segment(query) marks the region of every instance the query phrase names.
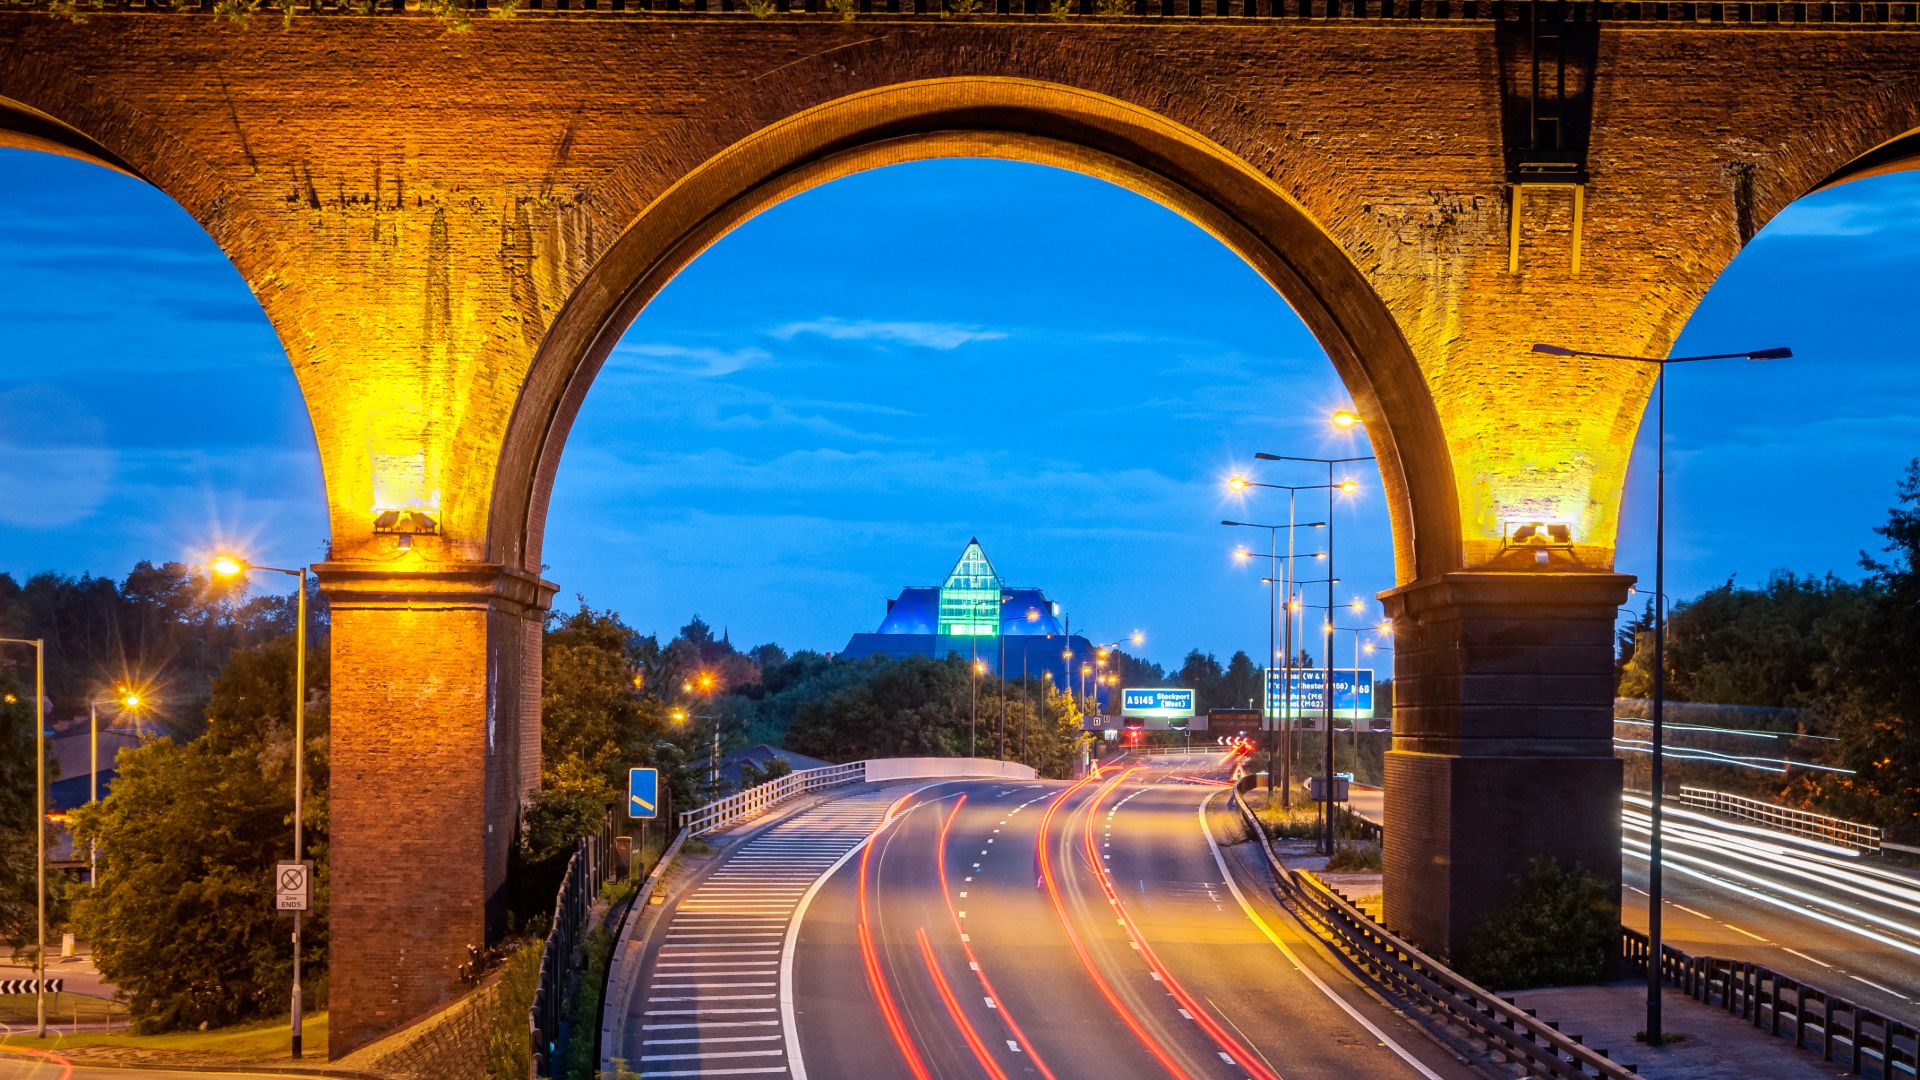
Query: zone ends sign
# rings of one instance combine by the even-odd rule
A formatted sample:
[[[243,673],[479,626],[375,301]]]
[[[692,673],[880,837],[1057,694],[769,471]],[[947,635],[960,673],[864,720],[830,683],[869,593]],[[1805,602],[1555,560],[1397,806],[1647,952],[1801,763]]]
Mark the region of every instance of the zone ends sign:
[[[1130,688],[1122,690],[1122,716],[1128,718],[1153,719],[1188,719],[1195,715],[1195,690],[1181,688]]]

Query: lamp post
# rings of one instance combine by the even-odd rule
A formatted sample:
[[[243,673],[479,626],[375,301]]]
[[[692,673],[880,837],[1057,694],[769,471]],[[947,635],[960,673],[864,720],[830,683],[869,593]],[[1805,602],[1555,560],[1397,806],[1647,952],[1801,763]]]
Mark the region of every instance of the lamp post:
[[[253,570],[283,574],[296,578],[296,665],[294,695],[293,863],[303,863],[304,758],[305,754],[304,721],[308,566],[290,569],[258,565],[230,556],[219,556],[210,565],[216,577],[238,578]],[[292,939],[293,953],[291,996],[291,1057],[298,1060],[302,1055],[303,1013],[301,982],[303,911],[295,910]]]
[[[970,680],[971,692],[969,757],[977,756],[977,704],[979,680],[984,671],[984,665],[975,658],[970,668],[972,676]]]
[[[97,803],[99,799],[98,725],[97,710],[101,704],[119,704],[125,709],[138,708],[141,702],[140,696],[129,689],[121,688],[117,697],[89,701],[90,763],[90,787],[89,804]],[[97,844],[90,841],[88,885],[91,889],[97,885]]]
[[[710,794],[717,794],[719,787],[719,715],[715,713],[697,715],[696,719],[705,719],[711,721],[711,731],[708,776],[708,786]],[[690,693],[697,693],[705,697],[709,708],[712,704],[712,695],[717,686],[717,677],[712,671],[700,671],[694,678],[683,683],[683,690]]]
[[[1237,491],[1250,487],[1270,487],[1286,489],[1289,494],[1289,520],[1286,526],[1222,520],[1222,526],[1266,529],[1270,532],[1269,572],[1275,574],[1280,573],[1277,534],[1282,527],[1288,531],[1289,543],[1284,565],[1284,591],[1290,599],[1295,555],[1294,530],[1301,528],[1323,528],[1326,522],[1295,523],[1295,505],[1298,487],[1264,484],[1236,478],[1228,483]],[[1268,764],[1267,773],[1267,791],[1270,799],[1274,788],[1274,762],[1275,750],[1273,732],[1267,721],[1271,708],[1271,682],[1272,660],[1275,654],[1275,624],[1279,619],[1281,584],[1268,577],[1261,580],[1269,583],[1270,605],[1268,662],[1263,667],[1263,727],[1266,731]],[[1283,636],[1285,656],[1283,672],[1281,753],[1283,774],[1280,787],[1282,808],[1290,808],[1291,727],[1292,622],[1288,618]],[[1257,553],[1241,550],[1237,556],[1243,559],[1254,557]]]
[[[1663,1043],[1661,1001],[1662,911],[1663,734],[1665,602],[1656,602],[1651,719],[1649,889],[1646,1044],[1657,1047]],[[1534,353],[1558,357],[1613,361],[1653,365],[1656,369],[1655,390],[1656,412],[1656,443],[1655,596],[1664,599],[1664,396],[1666,368],[1673,364],[1732,359],[1754,361],[1791,359],[1791,348],[1778,347],[1745,352],[1662,358],[1600,353],[1538,342],[1531,347]]]
[[[31,711],[35,727],[36,793],[35,825],[36,845],[37,938],[36,953],[36,1031],[38,1038],[46,1036],[45,967],[46,935],[46,850],[45,841],[47,793],[46,789],[44,639],[22,639],[0,638],[0,644],[31,645],[35,651],[35,689]]]
[[[1256,453],[1258,460],[1286,461],[1324,464],[1327,469],[1327,484],[1313,486],[1327,490],[1327,570],[1330,580],[1334,572],[1334,530],[1332,524],[1334,493],[1350,494],[1357,489],[1357,482],[1351,479],[1335,482],[1335,470],[1337,466],[1375,460],[1371,455],[1334,458],[1288,456]],[[1325,763],[1325,799],[1323,837],[1325,853],[1331,855],[1334,850],[1334,839],[1332,718],[1331,713],[1332,659],[1330,648],[1324,658],[1325,688],[1323,695],[1323,711],[1327,732]],[[1335,423],[1344,427],[1356,422],[1351,413],[1337,413]],[[1328,608],[1332,607],[1332,580],[1327,585]],[[1350,418],[1343,422],[1340,417]]]

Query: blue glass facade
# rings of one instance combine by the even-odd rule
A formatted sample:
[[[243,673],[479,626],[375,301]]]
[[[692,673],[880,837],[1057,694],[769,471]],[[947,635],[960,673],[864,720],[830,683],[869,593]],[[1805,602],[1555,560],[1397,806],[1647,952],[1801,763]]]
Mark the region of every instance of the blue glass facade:
[[[1039,588],[1007,586],[993,570],[976,539],[971,540],[943,586],[907,587],[887,605],[887,612],[876,632],[855,634],[840,655],[856,659],[872,655],[948,657],[956,655],[981,662],[987,671],[1013,680],[1051,677],[1055,685],[1077,687],[1080,664],[1093,662],[1094,647],[1084,636],[1067,634],[1058,608]]]

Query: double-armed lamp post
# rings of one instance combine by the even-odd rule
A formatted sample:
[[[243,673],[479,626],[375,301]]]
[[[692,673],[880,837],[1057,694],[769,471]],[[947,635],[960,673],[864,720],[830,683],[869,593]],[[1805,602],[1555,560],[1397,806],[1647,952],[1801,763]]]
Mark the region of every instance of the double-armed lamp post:
[[[1294,529],[1325,527],[1325,522],[1295,522],[1295,501],[1301,487],[1258,483],[1234,476],[1228,486],[1236,492],[1252,487],[1284,489],[1289,492],[1289,521],[1285,526],[1226,520],[1221,521],[1222,526],[1267,529],[1270,537],[1269,575],[1261,580],[1269,584],[1270,602],[1268,661],[1263,667],[1262,712],[1268,761],[1267,788],[1270,797],[1275,785],[1275,727],[1281,728],[1281,755],[1285,761],[1282,768],[1290,771],[1291,747],[1291,678],[1293,659],[1291,636],[1292,622],[1288,618],[1282,635],[1285,660],[1282,678],[1282,720],[1272,715],[1272,671],[1276,648],[1276,624],[1280,618],[1283,594],[1291,601],[1295,552]],[[1277,535],[1283,529],[1287,531],[1289,542],[1283,565],[1277,548]],[[1281,799],[1283,808],[1291,806],[1290,777],[1282,776]],[[1235,556],[1243,560],[1260,556],[1255,552],[1239,549]]]
[[[305,678],[308,567],[286,569],[255,564],[230,556],[221,556],[212,561],[211,568],[218,577],[237,579],[254,570],[283,574],[295,578],[297,583],[296,612],[293,753],[294,757],[293,826],[293,863],[303,863],[303,817],[305,738],[304,730]],[[295,909],[292,938],[293,954],[291,993],[291,1057],[298,1060],[302,1055],[302,948],[303,911]]]
[[[1357,490],[1357,482],[1349,478],[1336,481],[1335,470],[1339,466],[1375,460],[1371,455],[1332,458],[1309,457],[1256,453],[1257,460],[1324,464],[1327,468],[1327,484],[1303,486],[1301,490],[1325,490],[1327,494],[1327,607],[1333,607],[1334,547],[1334,530],[1332,524],[1334,492],[1349,494]],[[1330,651],[1324,658],[1323,716],[1327,735],[1325,758],[1323,847],[1330,856],[1334,850],[1334,806],[1332,720],[1332,660]],[[1342,411],[1334,414],[1333,421],[1338,427],[1349,428],[1359,424],[1358,418],[1352,412]]]
[[[120,688],[112,698],[96,699],[89,702],[90,766],[90,788],[89,803],[98,803],[99,797],[98,710],[99,705],[119,705],[124,711],[140,708],[141,697],[129,688]],[[97,885],[97,844],[90,842],[88,884],[91,889]]]
[[[1664,566],[1664,395],[1668,365],[1716,360],[1772,361],[1792,358],[1791,348],[1779,347],[1746,352],[1662,358],[1602,353],[1549,344],[1534,344],[1532,352],[1561,358],[1599,360],[1651,365],[1655,367],[1656,459],[1655,576],[1655,618],[1651,726],[1647,997],[1645,1039],[1649,1047],[1663,1044],[1661,999],[1662,961],[1663,747],[1665,611]]]

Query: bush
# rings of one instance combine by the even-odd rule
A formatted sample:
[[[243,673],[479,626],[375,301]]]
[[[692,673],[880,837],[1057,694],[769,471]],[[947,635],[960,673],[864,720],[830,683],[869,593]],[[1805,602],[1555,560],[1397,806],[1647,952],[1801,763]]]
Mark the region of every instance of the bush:
[[[1515,879],[1513,890],[1501,911],[1471,935],[1458,969],[1469,978],[1491,988],[1512,989],[1595,982],[1602,978],[1620,937],[1615,895],[1602,879],[1580,867],[1566,868],[1551,859],[1535,859],[1524,874]]]
[[[1339,846],[1325,868],[1333,872],[1380,872],[1383,868],[1381,844],[1374,841],[1359,841]]]
[[[492,1080],[523,1080],[531,1074],[531,1043],[528,1022],[539,982],[543,942],[533,939],[513,950],[504,962],[499,984],[496,1009],[489,1028],[486,1049],[489,1073]]]
[[[585,940],[583,971],[568,1011],[571,1017],[569,1043],[565,1051],[564,1077],[568,1080],[597,1080],[596,1036],[599,1029],[602,1000],[615,938],[614,932],[606,927],[595,927]]]

